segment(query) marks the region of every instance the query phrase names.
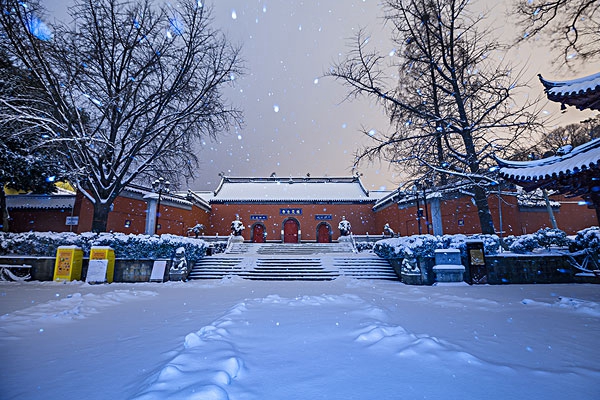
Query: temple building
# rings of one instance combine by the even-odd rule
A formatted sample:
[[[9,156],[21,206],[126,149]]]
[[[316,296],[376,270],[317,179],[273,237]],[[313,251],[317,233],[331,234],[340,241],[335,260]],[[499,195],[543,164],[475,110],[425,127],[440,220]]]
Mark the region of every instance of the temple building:
[[[330,242],[338,240],[340,236],[339,223],[344,220],[350,223],[352,235],[373,238],[382,238],[386,223],[395,233],[403,236],[417,234],[473,234],[481,232],[477,211],[469,185],[455,184],[445,188],[428,189],[423,192],[385,191],[367,191],[359,176],[337,177],[223,177],[215,191],[193,191],[163,194],[160,203],[152,189],[139,186],[128,187],[115,201],[108,218],[107,230],[112,232],[158,234],[168,233],[185,236],[195,236],[194,227],[201,227],[199,237],[226,237],[231,234],[232,221],[240,220],[244,227],[241,235],[246,242],[277,242],[281,243]],[[12,195],[7,197],[12,232],[46,231],[83,233],[91,229],[93,205],[80,193],[62,193],[57,195]],[[508,187],[488,195],[488,200],[497,233],[501,236],[531,233],[549,225],[546,205],[541,197]],[[552,206],[559,228],[570,234],[599,223],[593,211],[581,205],[582,198],[567,198],[560,196],[552,196]]]
[[[554,156],[543,159],[523,162],[497,159],[501,177],[506,180],[522,187],[529,191],[537,189],[552,189],[566,196],[583,198],[587,205],[596,211],[596,217],[600,220],[600,138],[596,138],[587,143],[575,148],[568,146],[564,147]],[[539,76],[549,100],[559,102],[564,109],[568,105],[573,106],[581,110],[589,109],[594,110],[600,110],[600,73],[569,81],[549,81]]]

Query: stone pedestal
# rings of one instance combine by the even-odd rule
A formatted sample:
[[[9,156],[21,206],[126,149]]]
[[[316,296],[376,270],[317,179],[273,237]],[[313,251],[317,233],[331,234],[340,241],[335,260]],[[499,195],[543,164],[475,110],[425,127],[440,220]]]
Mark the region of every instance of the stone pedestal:
[[[436,263],[433,268],[433,272],[435,273],[435,279],[436,283],[459,283],[464,281],[465,268],[461,263],[460,250],[456,249],[439,249],[435,251],[435,261]]]
[[[244,240],[243,236],[239,235],[240,236],[232,236],[230,240],[230,243],[243,243],[244,241]]]

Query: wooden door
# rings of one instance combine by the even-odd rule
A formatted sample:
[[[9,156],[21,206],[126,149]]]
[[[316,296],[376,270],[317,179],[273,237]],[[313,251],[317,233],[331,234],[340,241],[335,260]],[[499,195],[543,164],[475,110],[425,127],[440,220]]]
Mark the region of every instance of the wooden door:
[[[289,219],[284,222],[284,243],[298,243],[298,232],[299,228],[298,223],[295,219]]]
[[[253,226],[252,238],[252,242],[257,243],[265,243],[265,226],[262,224],[258,223]]]
[[[317,242],[320,243],[330,243],[331,241],[331,230],[329,224],[325,223],[320,223],[317,229]]]

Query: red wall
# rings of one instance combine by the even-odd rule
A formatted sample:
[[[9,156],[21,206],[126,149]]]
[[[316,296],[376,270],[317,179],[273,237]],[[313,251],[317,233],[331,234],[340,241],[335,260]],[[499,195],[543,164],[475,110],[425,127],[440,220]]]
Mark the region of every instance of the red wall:
[[[11,232],[47,231],[58,232],[69,232],[70,226],[66,225],[66,217],[71,215],[71,209],[52,210],[42,209],[11,209],[9,212],[11,219],[9,223],[9,228]]]
[[[500,217],[499,208],[502,212],[502,236],[527,234],[532,233],[542,228],[551,226],[550,220],[545,207],[537,208],[518,208],[516,196],[505,196],[499,201],[498,196],[493,194],[488,197],[489,206],[496,231],[500,235]],[[468,195],[441,201],[442,222],[444,234],[470,234],[481,233],[480,225],[476,207]],[[561,201],[561,207],[554,210],[558,228],[569,234],[573,234],[582,229],[599,224],[594,210],[577,204],[579,198],[567,199],[561,196],[555,196],[550,200]],[[376,226],[382,230],[384,224],[389,223],[391,228],[396,232],[404,236],[418,234],[418,225],[416,217],[416,205],[412,203],[399,207],[395,203],[376,212]],[[426,226],[423,218],[421,222],[422,233],[426,233]],[[430,204],[428,203],[429,220],[432,221]],[[429,233],[434,233],[431,227]]]
[[[564,231],[568,234],[574,234],[578,231],[587,227],[599,225],[596,213],[594,209],[590,209],[585,205],[579,205],[577,202],[583,199],[579,198],[566,198],[563,196],[551,196],[550,200],[559,201],[562,205],[557,209],[553,209],[558,228]],[[544,227],[551,227],[550,217],[545,207],[532,209],[521,209],[518,225],[520,230],[518,234],[532,233]]]
[[[229,235],[231,223],[239,214],[246,228],[242,234],[247,241],[251,239],[251,226],[256,223],[265,224],[268,241],[280,241],[284,220],[291,217],[297,219],[300,225],[301,241],[316,241],[318,225],[323,222],[329,223],[333,234],[331,239],[336,240],[339,236],[338,224],[344,215],[351,224],[353,233],[359,235],[381,235],[386,222],[395,232],[404,236],[418,233],[415,204],[409,204],[402,210],[395,203],[374,213],[371,204],[213,204],[211,214],[196,206],[189,210],[170,203],[161,203],[159,220],[160,228],[158,232],[189,236],[187,230],[199,223],[205,226],[204,235]],[[531,233],[541,228],[551,226],[546,207],[519,209],[515,196],[503,196],[501,203],[503,236]],[[441,201],[444,234],[472,234],[481,232],[476,208],[468,195]],[[71,215],[71,210],[30,210],[15,209],[10,211],[12,220],[10,227],[12,232],[43,231],[65,232],[71,229],[65,224],[66,217]],[[145,233],[146,201],[121,196],[115,201],[113,210],[109,215],[107,230],[126,233]],[[568,234],[573,234],[582,229],[599,224],[594,210],[578,204],[579,198],[567,199],[561,196],[553,196],[552,200],[561,201],[561,207],[554,210],[558,227]],[[73,215],[79,216],[79,225],[73,227],[74,232],[85,232],[91,229],[93,205],[79,193],[75,203]],[[490,195],[488,199],[496,230],[500,229],[498,196]],[[302,209],[302,215],[280,215],[281,208]],[[331,214],[331,220],[315,220],[315,214]],[[267,215],[267,220],[251,220],[250,215]],[[425,220],[421,220],[422,232],[427,233]],[[428,203],[429,220],[431,221],[431,209]]]
[[[375,231],[375,217],[372,211],[372,204],[212,204],[212,217],[206,235],[230,235],[231,222],[235,220],[238,214],[245,227],[243,234],[245,240],[251,240],[251,226],[259,221],[265,225],[268,241],[280,241],[284,220],[291,217],[299,221],[301,233],[300,241],[316,241],[317,227],[321,222],[327,222],[331,226],[333,233],[332,237],[335,241],[339,236],[338,224],[344,215],[351,224],[353,233],[360,235]],[[286,215],[280,215],[280,209],[302,209],[302,214]],[[315,214],[331,214],[331,220],[315,220]],[[267,215],[267,220],[252,220],[250,215]]]
[[[107,231],[111,232],[134,233],[140,234],[145,233],[147,202],[141,200],[120,196],[115,200],[113,209],[109,214],[107,226]],[[159,228],[157,233],[161,234],[166,233],[187,236],[187,230],[199,223],[209,226],[209,213],[194,205],[191,210],[178,207],[170,203],[165,204],[163,201],[160,207],[160,214],[158,220]],[[78,211],[80,217],[79,221],[78,232],[86,232],[91,230],[93,211],[92,203],[86,198],[79,193],[75,207],[76,216]]]

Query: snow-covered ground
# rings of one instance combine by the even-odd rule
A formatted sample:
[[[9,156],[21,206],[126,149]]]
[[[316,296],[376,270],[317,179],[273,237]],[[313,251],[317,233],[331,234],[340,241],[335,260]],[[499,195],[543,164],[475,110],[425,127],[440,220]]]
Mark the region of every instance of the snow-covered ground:
[[[419,287],[393,282],[340,279],[329,282],[255,282],[236,278],[205,282],[91,285],[79,282],[62,284],[54,282],[0,283],[0,399],[10,399],[338,399],[600,399],[600,286],[588,285],[445,286]]]

